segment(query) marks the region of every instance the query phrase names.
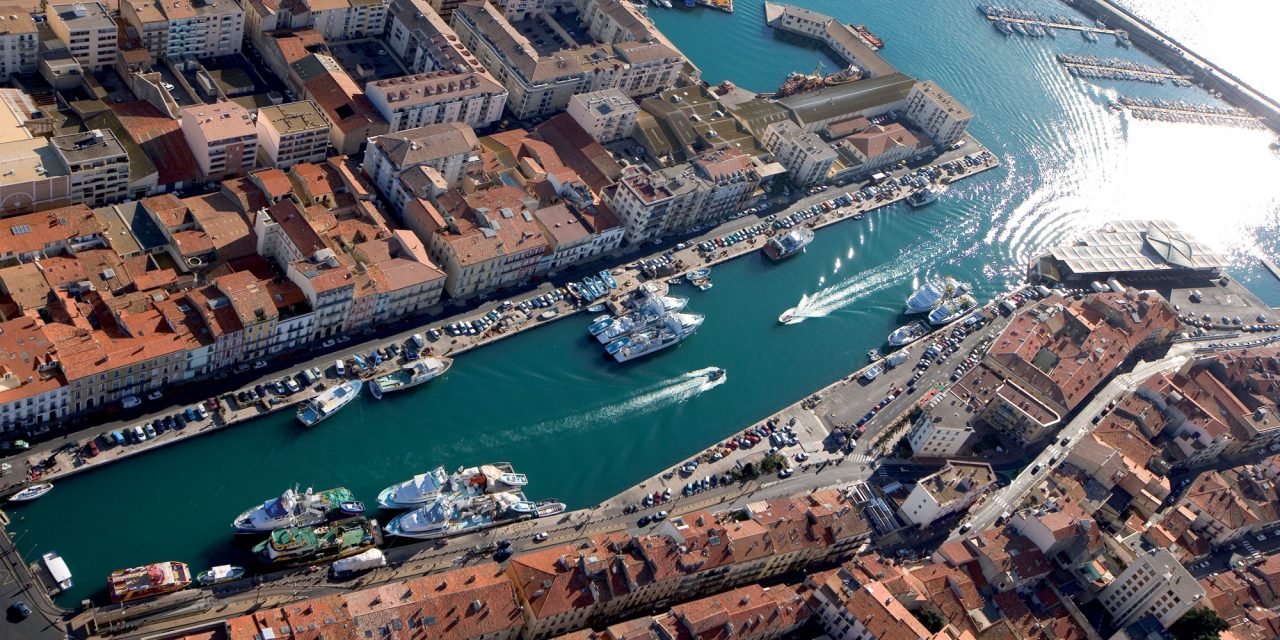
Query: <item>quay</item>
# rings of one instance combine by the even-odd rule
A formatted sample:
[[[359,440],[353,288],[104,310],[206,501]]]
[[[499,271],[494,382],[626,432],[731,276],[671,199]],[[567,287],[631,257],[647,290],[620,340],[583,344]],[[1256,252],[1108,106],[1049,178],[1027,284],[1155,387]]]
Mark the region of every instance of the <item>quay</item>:
[[[854,65],[870,77],[878,77],[896,73],[896,69],[877,53],[881,45],[867,38],[858,27],[843,23],[829,16],[802,7],[765,1],[764,16],[766,25],[777,30],[814,40],[825,46],[834,57],[841,60],[847,65]]]
[[[1059,63],[1076,75],[1106,79],[1133,80],[1162,84],[1167,81],[1172,81],[1176,84],[1189,85],[1190,81],[1187,77],[1169,70],[1124,60],[1078,56],[1060,53],[1056,56]]]
[[[1010,15],[988,15],[984,17],[995,23],[1000,21],[1019,24],[1040,26],[1046,28],[1052,28],[1117,36],[1127,33],[1122,29],[1115,29],[1090,25],[1080,25],[1064,22],[1040,19],[1018,17]]]
[[[1251,128],[1265,128],[1264,123],[1257,117],[1243,110],[1218,108],[1187,103],[1166,103],[1121,96],[1113,103],[1113,109],[1126,110],[1140,119],[1181,122],[1195,122]]]
[[[209,421],[191,424],[183,431],[168,431],[138,444],[114,447],[94,457],[81,457],[79,452],[98,435],[128,426],[139,425],[179,411],[181,407],[172,407],[125,423],[102,425],[87,429],[64,440],[47,442],[6,461],[14,467],[9,474],[0,477],[0,496],[15,493],[32,481],[51,482],[194,437],[214,432],[283,410],[293,409],[295,405],[318,395],[320,389],[311,387],[289,396],[272,398],[274,403],[255,402],[242,406],[235,398],[237,391],[252,388],[258,379],[218,395],[219,411],[212,412]],[[424,349],[424,355],[453,357],[531,329],[576,315],[590,305],[572,305],[563,301],[550,308],[559,311],[553,319],[537,320],[536,313],[546,309],[534,309],[527,313],[514,310],[504,315],[513,321],[507,330],[492,329],[479,336],[442,337]],[[290,373],[314,366],[326,371],[335,359],[361,354],[389,344],[402,342],[412,335],[456,321],[466,322],[482,316],[497,306],[496,301],[461,316],[434,319],[429,323],[402,331],[398,334],[369,341],[335,354],[328,354],[291,367]],[[672,253],[674,264],[683,265],[680,271],[654,281],[658,283],[700,267],[717,265],[764,248],[767,237],[763,235],[722,249],[712,256],[699,256],[693,246]],[[805,224],[815,229],[838,223],[903,200],[913,192],[902,188],[892,197],[866,201],[823,213]],[[995,168],[1000,163],[974,137],[966,135],[965,153],[950,150],[924,166],[934,166],[985,153],[989,160],[976,166],[963,166],[961,173],[949,179],[953,181]],[[614,300],[632,294],[642,283],[639,271],[643,257],[614,269],[620,287],[611,294]],[[703,240],[727,235],[760,221],[743,218],[727,222],[687,242],[692,246]],[[781,213],[805,208],[834,197],[823,192],[791,202]],[[525,295],[509,299],[515,303],[547,293],[553,285],[544,284]],[[364,375],[369,376],[383,375],[399,366],[396,362],[387,362]],[[260,379],[263,383],[279,379],[286,371],[274,370]],[[48,469],[33,478],[27,471],[42,467]],[[847,190],[856,191],[862,184],[849,184]],[[337,381],[326,377],[325,386]]]
[[[1276,278],[1280,281],[1280,266],[1265,256],[1259,258],[1262,265]]]

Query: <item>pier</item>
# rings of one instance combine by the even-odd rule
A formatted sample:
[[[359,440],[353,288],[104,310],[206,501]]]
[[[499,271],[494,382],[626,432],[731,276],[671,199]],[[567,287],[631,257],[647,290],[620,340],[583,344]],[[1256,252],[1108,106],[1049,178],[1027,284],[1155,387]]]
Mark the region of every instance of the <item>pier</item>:
[[[1091,56],[1079,56],[1059,53],[1056,57],[1059,63],[1068,69],[1075,76],[1114,80],[1132,80],[1157,84],[1163,84],[1168,81],[1180,86],[1190,86],[1191,82],[1187,77],[1170,70],[1116,58],[1099,58]]]
[[[1259,257],[1259,259],[1263,266],[1276,278],[1280,281],[1280,266],[1265,256]]]
[[[1121,37],[1127,34],[1124,30],[1111,28],[1063,22],[1038,18],[1027,18],[1008,15],[986,15],[987,19],[993,22],[1001,21],[1025,25],[1032,25],[1044,28],[1050,28],[1110,35]]]
[[[1170,122],[1186,122],[1204,124],[1230,126],[1252,129],[1261,129],[1266,127],[1259,118],[1241,109],[1236,108],[1159,100],[1152,100],[1122,96],[1113,104],[1113,108],[1126,110],[1141,119]]]

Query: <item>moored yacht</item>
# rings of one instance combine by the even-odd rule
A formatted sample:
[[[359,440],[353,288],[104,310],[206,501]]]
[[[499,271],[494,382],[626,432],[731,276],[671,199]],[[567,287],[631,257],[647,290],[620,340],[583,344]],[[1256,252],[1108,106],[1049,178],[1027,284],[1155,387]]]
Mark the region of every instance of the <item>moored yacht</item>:
[[[617,340],[606,347],[608,352],[617,362],[621,363],[656,352],[678,343],[694,333],[704,320],[703,315],[676,313],[665,316],[662,323],[655,327],[630,335],[627,343],[619,345]]]
[[[326,390],[316,397],[302,403],[297,412],[297,419],[308,428],[312,427],[330,417],[357,397],[363,385],[363,381],[358,379],[344,382]]]
[[[898,328],[889,335],[888,340],[889,344],[896,346],[903,346],[915,341],[928,334],[929,330],[928,325],[921,321],[916,321]]]
[[[617,318],[612,319],[606,323],[592,325],[591,330],[599,342],[606,344],[618,338],[649,327],[659,324],[667,314],[681,311],[687,303],[687,298],[669,297],[663,296],[651,299],[633,312]]]
[[[341,487],[316,493],[310,488],[300,494],[293,489],[287,489],[281,496],[268,500],[261,505],[245,511],[236,518],[232,525],[236,532],[246,534],[263,533],[294,524],[307,525],[322,522],[338,511],[342,503],[354,501],[354,495],[346,488]]]
[[[925,206],[937,200],[945,191],[947,187],[940,185],[931,185],[919,190],[907,197],[907,201],[912,207],[917,208]]]
[[[378,494],[378,502],[381,507],[392,509],[411,509],[435,499],[449,486],[450,478],[442,465],[431,471],[415,475],[413,478],[385,488]]]
[[[527,502],[521,495],[512,493],[496,494],[466,497],[453,495],[443,495],[433,501],[414,510],[401,514],[390,521],[384,528],[387,533],[395,536],[422,539],[440,538],[468,533],[492,527],[506,519],[519,516],[520,511],[513,511],[512,507]]]
[[[930,324],[937,325],[945,325],[959,318],[977,306],[977,301],[970,295],[966,294],[943,302],[931,311],[928,317]]]
[[[383,394],[406,389],[425,383],[444,374],[453,365],[453,359],[445,357],[426,357],[414,361],[389,374],[377,377],[372,380],[370,386],[371,394],[376,398],[382,398]]]
[[[923,313],[932,309],[941,302],[968,292],[968,285],[958,281],[948,275],[947,277],[928,281],[908,298],[906,302],[906,314]]]
[[[771,238],[766,244],[764,250],[765,255],[772,261],[777,262],[803,251],[813,240],[815,236],[814,231],[806,227],[797,227],[786,233]]]

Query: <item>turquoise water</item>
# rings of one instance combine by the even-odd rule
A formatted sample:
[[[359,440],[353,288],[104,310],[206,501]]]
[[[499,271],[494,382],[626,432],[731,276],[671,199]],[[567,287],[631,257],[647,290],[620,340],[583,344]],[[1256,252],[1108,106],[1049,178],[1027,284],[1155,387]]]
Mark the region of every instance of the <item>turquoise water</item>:
[[[296,483],[321,489],[342,484],[370,503],[381,488],[429,468],[507,460],[531,477],[530,498],[560,498],[575,508],[595,504],[863,364],[866,352],[898,325],[901,302],[924,277],[945,272],[972,281],[981,298],[1019,281],[1026,261],[1039,250],[1113,218],[1167,217],[1230,254],[1236,266],[1232,272],[1272,304],[1280,304],[1280,284],[1256,266],[1257,253],[1277,254],[1280,190],[1271,178],[1280,168],[1263,133],[1129,120],[1106,109],[1106,101],[1122,93],[1209,101],[1196,91],[1120,83],[1087,83],[1067,76],[1051,58],[1056,50],[1146,59],[1108,44],[1088,45],[1077,37],[1035,40],[1003,38],[963,2],[929,3],[926,8],[885,0],[814,0],[802,4],[869,27],[888,41],[885,56],[907,73],[937,80],[976,112],[973,132],[1001,158],[1004,167],[955,185],[939,203],[917,212],[897,205],[820,232],[804,255],[770,267],[757,254],[714,269],[715,288],[705,293],[686,289],[690,311],[707,315],[700,333],[675,348],[625,366],[614,365],[585,333],[586,317],[564,320],[461,357],[445,378],[380,402],[364,397],[316,429],[305,431],[286,413],[63,481],[42,500],[10,511],[20,550],[29,557],[54,548],[66,559],[78,582],[64,603],[102,594],[105,577],[114,568],[169,559],[190,562],[198,571],[215,562],[245,560],[244,546],[232,544],[229,523],[240,511]],[[762,0],[739,0],[737,13],[653,9],[657,22],[714,83],[727,78],[751,90],[772,90],[790,70],[811,70],[822,53],[776,39],[762,26]],[[809,294],[818,316],[794,326],[777,326],[776,316]],[[728,370],[723,383],[709,387],[688,374],[714,365]],[[1051,3],[1026,3],[1054,14],[1065,10]]]

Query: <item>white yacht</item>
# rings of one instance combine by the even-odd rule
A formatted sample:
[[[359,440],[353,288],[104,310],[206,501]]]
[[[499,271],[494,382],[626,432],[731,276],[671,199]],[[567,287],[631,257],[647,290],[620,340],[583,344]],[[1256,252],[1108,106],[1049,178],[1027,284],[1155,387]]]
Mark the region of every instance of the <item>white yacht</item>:
[[[312,427],[330,417],[357,397],[363,385],[363,380],[356,379],[344,382],[324,391],[319,395],[302,403],[297,412],[297,419],[308,428]]]
[[[946,187],[941,185],[930,185],[914,193],[907,197],[907,201],[912,207],[917,208],[925,206],[934,202],[945,192]]]
[[[287,489],[281,496],[266,501],[260,505],[245,511],[236,518],[232,525],[236,532],[244,534],[267,533],[279,528],[289,526],[305,526],[320,523],[339,510],[342,503],[354,501],[354,495],[345,488],[341,487],[315,493],[310,487],[302,494],[293,489]]]
[[[891,333],[888,338],[889,345],[897,346],[904,346],[913,342],[928,334],[930,328],[923,321],[916,321],[907,325],[900,327]]]
[[[621,363],[653,353],[678,343],[694,333],[704,320],[703,315],[676,313],[665,316],[662,323],[655,327],[631,335],[607,345],[606,350],[617,362]]]
[[[455,497],[469,497],[506,492],[520,489],[528,484],[527,475],[515,472],[510,463],[502,462],[473,467],[461,468],[450,474],[440,467],[384,489],[378,496],[380,506],[390,509],[413,509],[431,502],[444,495],[451,495]]]
[[[911,314],[928,312],[943,301],[968,292],[968,285],[948,276],[943,278],[928,281],[908,298],[906,302],[906,313]]]
[[[600,343],[607,344],[621,337],[652,326],[659,324],[667,314],[678,312],[682,310],[688,302],[687,298],[660,296],[646,302],[633,312],[601,323],[594,324],[590,329]]]
[[[377,377],[372,380],[370,386],[370,392],[376,398],[381,399],[383,394],[406,389],[422,384],[443,375],[452,365],[453,359],[444,357],[427,357],[416,360],[389,374]]]
[[[450,476],[442,466],[428,472],[417,474],[413,478],[383,489],[378,496],[378,502],[381,507],[391,509],[410,509],[415,508],[433,500],[446,490],[450,483]]]
[[[928,319],[931,325],[945,325],[959,318],[977,306],[977,301],[970,295],[966,294],[955,298],[944,301],[929,313]]]
[[[528,502],[521,495],[509,493],[466,497],[445,494],[435,500],[416,509],[396,516],[383,528],[387,533],[395,536],[420,539],[442,538],[477,531],[495,526],[508,517],[518,517],[522,512],[511,507]]]

